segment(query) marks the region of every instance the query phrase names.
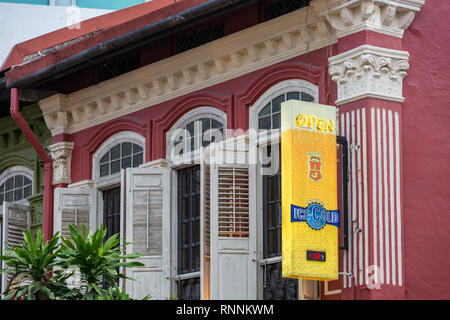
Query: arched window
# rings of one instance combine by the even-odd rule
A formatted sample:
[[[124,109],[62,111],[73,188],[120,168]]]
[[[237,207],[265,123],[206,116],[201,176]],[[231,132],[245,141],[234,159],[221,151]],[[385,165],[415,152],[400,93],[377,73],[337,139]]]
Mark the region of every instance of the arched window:
[[[176,157],[186,157],[195,158],[200,148],[206,147],[212,142],[222,141],[224,137],[226,125],[226,115],[218,109],[210,107],[199,107],[187,113],[172,126],[172,129],[167,132],[166,139],[166,155],[168,159],[173,159]]]
[[[20,166],[16,166],[8,169],[3,172],[0,176],[0,204],[3,204],[3,202],[16,202],[25,199],[33,194],[33,171],[25,167]]]
[[[100,178],[106,176],[119,172],[122,169],[130,167],[136,167],[143,163],[143,147],[135,143],[129,142],[124,142],[118,144],[113,147],[101,158],[99,163],[100,167]]]
[[[137,167],[144,162],[145,148],[145,138],[135,132],[127,131],[123,131],[112,136],[103,143],[101,147],[93,154],[93,179],[96,181],[103,180],[111,176],[116,176],[122,169],[130,167]]]
[[[257,201],[262,212],[258,213],[261,218],[258,228],[259,242],[262,246],[263,255],[260,264],[264,266],[261,272],[264,278],[263,297],[278,297],[282,299],[298,299],[298,280],[285,279],[280,286],[273,286],[274,281],[281,272],[281,222],[280,218],[281,198],[281,152],[279,143],[281,123],[281,103],[288,100],[299,100],[309,102],[318,102],[318,86],[304,80],[296,79],[291,79],[276,84],[263,93],[251,108],[249,113],[250,127],[260,132],[268,131],[268,134],[258,138],[258,149],[260,157],[260,162],[258,166],[257,185]]]
[[[250,116],[250,128],[264,130],[280,129],[281,123],[281,103],[291,99],[309,102],[318,102],[318,90],[317,86],[307,81],[299,79],[290,79],[278,83],[270,88],[262,94],[250,109],[249,118]]]

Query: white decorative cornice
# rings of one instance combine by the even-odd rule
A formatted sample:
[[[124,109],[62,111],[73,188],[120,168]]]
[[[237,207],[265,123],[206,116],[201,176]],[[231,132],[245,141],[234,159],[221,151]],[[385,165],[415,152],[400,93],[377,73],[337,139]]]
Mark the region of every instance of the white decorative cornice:
[[[277,63],[336,43],[336,37],[331,31],[325,18],[319,17],[311,7],[306,7],[203,45],[95,85],[67,95],[57,95],[41,100],[39,104],[47,124],[53,135],[64,133],[70,134],[160,103],[240,76]]]
[[[71,165],[72,151],[74,146],[74,142],[59,142],[48,147],[50,151],[53,162],[53,184],[70,184],[71,182],[70,174],[71,170]]]
[[[402,38],[404,32],[409,26],[413,20],[416,14],[424,4],[426,0],[312,0],[311,5],[320,17],[325,17],[338,38],[364,30],[369,30],[397,37]]]
[[[354,49],[333,57],[329,58],[329,73],[337,84],[338,90],[338,99],[335,104],[339,105],[361,99],[370,97],[397,102],[403,102],[402,89],[403,78],[406,76],[409,65],[408,61],[409,53],[404,51],[400,51],[376,47],[368,45],[364,45]]]

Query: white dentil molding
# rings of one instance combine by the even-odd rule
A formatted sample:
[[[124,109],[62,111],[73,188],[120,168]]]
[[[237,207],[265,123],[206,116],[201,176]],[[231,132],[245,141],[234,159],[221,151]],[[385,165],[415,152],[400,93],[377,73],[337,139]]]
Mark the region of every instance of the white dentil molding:
[[[396,102],[403,102],[402,89],[403,79],[406,75],[409,68],[409,52],[387,49],[368,45],[364,45],[332,57],[329,60],[329,73],[334,81],[337,83],[338,91],[338,99],[335,105],[340,105],[346,103],[370,97]]]
[[[335,44],[337,40],[327,23],[325,18],[319,17],[311,7],[305,7],[282,16],[240,31],[198,47],[170,57],[100,83],[67,95],[58,94],[39,101],[45,121],[53,136],[63,133],[70,134],[172,99],[243,75],[312,51]]]
[[[426,0],[312,0],[311,5],[315,10],[319,17],[325,17],[338,38],[351,34],[365,30],[369,30],[396,37],[402,38],[404,32],[409,26],[413,20],[416,14],[424,4]]]

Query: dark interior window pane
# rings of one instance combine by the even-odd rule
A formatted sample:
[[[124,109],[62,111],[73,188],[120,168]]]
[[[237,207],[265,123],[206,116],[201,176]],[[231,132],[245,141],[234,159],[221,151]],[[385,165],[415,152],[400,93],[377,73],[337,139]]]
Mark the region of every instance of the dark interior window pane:
[[[132,160],[131,156],[127,157],[126,157],[122,159],[122,169],[131,167],[131,161],[132,163],[131,159]]]
[[[267,191],[268,201],[273,201],[274,199],[274,178],[275,177],[271,176],[267,178]]]
[[[131,155],[132,147],[131,148],[131,143],[127,142],[122,144],[122,157],[125,157]]]
[[[6,190],[10,190],[13,189],[14,179],[14,177],[9,178],[6,182]]]
[[[22,187],[24,184],[24,176],[20,175],[18,175],[14,177],[15,181],[15,188]]]
[[[109,162],[109,157],[110,153],[109,152],[103,156],[100,161],[100,165],[101,164],[108,162]]]
[[[271,105],[270,103],[268,104],[260,111],[259,116],[260,117],[262,117],[270,114],[271,112]]]
[[[275,244],[274,230],[269,230],[268,233],[268,248],[269,254],[273,253],[274,251],[274,242]]]
[[[109,175],[109,163],[104,164],[100,165],[100,177],[102,177],[108,175]]]
[[[24,198],[26,198],[30,196],[31,196],[32,192],[32,188],[31,185],[24,188]]]
[[[10,191],[6,193],[5,197],[5,201],[9,202],[13,202],[13,191]]]
[[[2,205],[4,201],[4,193],[0,193],[0,205]]]
[[[136,144],[131,145],[133,146],[133,153],[135,154],[140,152],[143,151],[143,148],[140,146]]]
[[[277,129],[281,128],[281,120],[280,115],[282,114],[278,113],[273,115],[272,124],[272,129]]]
[[[23,190],[21,187],[20,189],[16,189],[14,192],[14,201],[22,200],[23,198]]]
[[[291,92],[287,93],[287,100],[300,100],[300,93],[298,92]]]
[[[274,220],[275,208],[274,204],[269,204],[268,207],[268,215],[267,217],[268,227],[273,227],[274,225]]]
[[[31,180],[25,177],[24,178],[24,186],[30,185],[32,182]]]
[[[216,120],[212,119],[212,128],[223,128],[223,124],[220,122]]]
[[[211,119],[209,118],[203,118],[205,119],[201,119],[201,132],[203,133],[211,128]]]
[[[120,160],[116,160],[116,161],[111,162],[111,174],[112,174],[116,173],[120,171]]]
[[[259,119],[259,129],[267,129],[267,130],[271,129],[271,118],[269,115],[268,117],[262,118]]]
[[[143,162],[143,153],[139,153],[141,154],[134,155],[133,158],[133,167],[136,167],[142,164]]]
[[[186,127],[187,132],[189,133],[190,137],[194,136],[194,122],[190,122],[192,123],[189,123]]]
[[[189,215],[190,208],[189,207],[189,198],[183,198],[182,203],[182,219],[184,220],[188,219]]]
[[[112,148],[110,152],[111,152],[111,160],[115,160],[120,158],[120,144]]]
[[[5,184],[3,183],[0,187],[0,193],[3,193],[4,191]]]
[[[301,100],[304,101],[308,102],[312,102],[314,101],[314,97],[307,93],[303,92],[301,94]]]
[[[281,109],[281,103],[285,101],[285,95],[283,94],[272,100],[272,113],[275,113],[280,111]]]

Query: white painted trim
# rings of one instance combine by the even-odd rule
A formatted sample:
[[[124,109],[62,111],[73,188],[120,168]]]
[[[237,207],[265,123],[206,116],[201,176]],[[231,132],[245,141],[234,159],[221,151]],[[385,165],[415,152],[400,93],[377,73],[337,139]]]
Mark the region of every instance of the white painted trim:
[[[117,180],[120,184],[120,172],[109,176],[100,178],[100,169],[99,162],[102,157],[112,148],[117,145],[124,142],[131,142],[140,145],[143,149],[144,160],[145,158],[146,150],[145,137],[144,137],[137,133],[132,131],[122,131],[115,134],[108,138],[97,150],[93,155],[92,160],[92,179],[96,184],[97,186],[105,184],[103,182],[111,179],[118,178],[114,180]]]
[[[32,190],[31,195],[34,195],[35,191],[34,180],[34,171],[24,166],[12,166],[3,171],[0,175],[0,186],[4,183],[10,178],[17,175],[22,175],[26,177],[31,180],[31,186]],[[28,202],[25,198],[15,202],[16,203],[28,204]],[[2,210],[3,206],[1,206],[0,209]]]
[[[212,42],[162,60],[95,85],[64,96],[61,104],[55,103],[55,96],[43,99],[39,103],[46,123],[53,135],[64,133],[73,133],[169,100],[226,81],[314,50],[332,45],[337,42],[335,36],[326,28],[321,28],[323,20],[315,14],[311,8],[307,7],[240,31]],[[169,86],[169,78],[175,82],[176,86]]]
[[[5,181],[11,177],[18,175],[23,175],[32,181],[32,195],[34,192],[34,171],[24,166],[12,166],[3,171],[0,175],[0,185],[4,183]]]
[[[171,140],[170,138],[175,130],[182,129],[187,125],[192,122],[198,120],[202,118],[211,118],[220,122],[223,124],[224,138],[223,136],[224,141],[226,139],[227,119],[227,115],[219,109],[214,107],[204,106],[200,106],[184,114],[166,133],[166,159],[169,159],[169,166],[173,167],[181,164],[194,163],[198,163],[200,159],[200,151],[201,147],[198,149],[185,154],[181,157],[172,158],[171,155],[172,149]]]
[[[307,93],[314,97],[314,102],[318,103],[318,86],[308,81],[301,79],[289,79],[277,83],[264,92],[255,102],[249,109],[249,128],[256,130],[258,129],[258,115],[261,110],[272,100],[280,95],[293,91],[298,91]]]

